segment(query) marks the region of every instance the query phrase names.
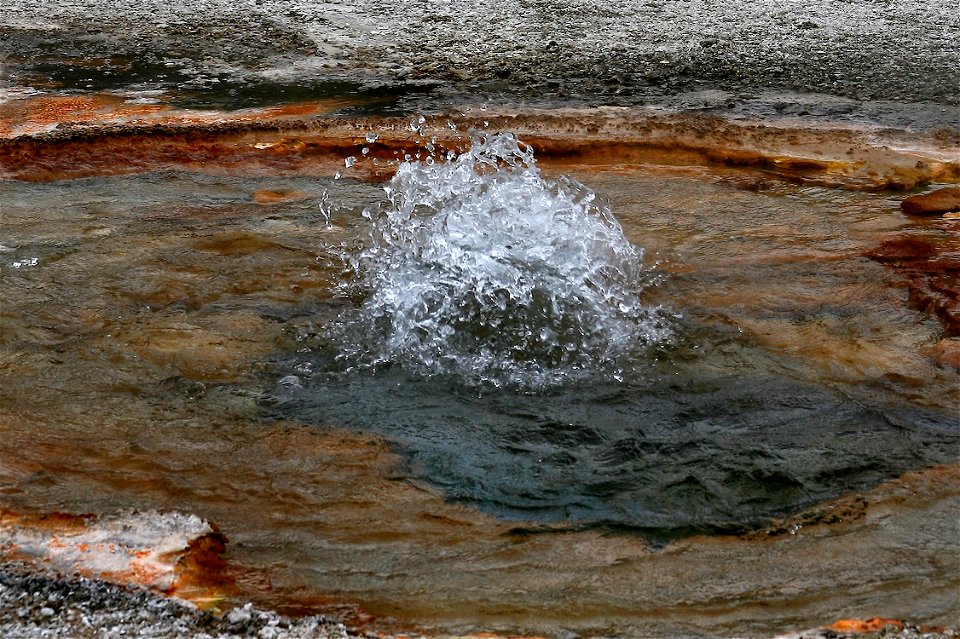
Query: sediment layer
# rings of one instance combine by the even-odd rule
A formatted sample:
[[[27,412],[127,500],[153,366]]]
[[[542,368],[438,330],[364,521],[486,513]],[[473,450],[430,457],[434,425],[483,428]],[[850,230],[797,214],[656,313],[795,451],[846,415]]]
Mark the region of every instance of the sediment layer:
[[[77,110],[66,101],[56,118],[61,124],[46,131],[23,123],[8,125],[0,138],[0,175],[11,179],[45,181],[176,168],[210,171],[275,172],[329,175],[343,168],[344,157],[366,157],[347,175],[369,179],[386,179],[395,163],[406,155],[425,154],[424,145],[429,142],[437,153],[465,147],[470,137],[486,130],[510,131],[535,149],[540,165],[628,166],[632,164],[750,168],[775,178],[807,184],[859,190],[912,190],[931,182],[960,183],[960,133],[946,128],[922,135],[892,129],[811,127],[798,122],[735,121],[693,114],[666,114],[627,108],[565,109],[551,111],[450,113],[431,116],[422,123],[405,118],[342,118],[322,115],[332,105],[321,103],[220,115],[150,109],[136,114],[115,105]]]
[[[301,608],[304,614],[291,618],[238,600],[237,596],[256,594],[236,592],[225,608],[202,611],[184,603],[178,588],[158,587],[155,571],[103,569],[120,558],[125,564],[130,556],[174,556],[179,566],[198,553],[194,543],[170,555],[170,536],[208,531],[195,539],[207,538],[215,528],[191,516],[151,513],[127,513],[117,517],[85,517],[62,514],[30,515],[5,511],[2,520],[3,561],[0,565],[0,629],[6,637],[34,637],[49,631],[78,637],[110,627],[120,634],[166,638],[202,632],[215,637],[272,637],[280,639],[369,636],[424,637],[424,631],[409,628],[398,635],[373,622],[360,629],[355,618],[352,630],[332,619]],[[748,554],[768,544],[782,544],[794,538],[815,544],[832,535],[842,537],[853,528],[869,527],[881,519],[902,516],[901,506],[908,502],[917,516],[946,499],[956,499],[960,466],[954,465],[907,473],[866,493],[836,499],[785,520],[775,522],[767,529],[742,538],[705,538],[685,540],[679,547],[663,549],[661,562],[703,546],[735,545]],[[890,618],[876,617],[826,621],[822,627],[779,634],[779,639],[916,639],[953,639],[960,636],[956,629],[912,623]],[[222,581],[223,564],[193,572],[197,583]],[[493,639],[504,635],[484,633],[469,636]],[[225,537],[216,533],[221,543],[213,554],[219,557]],[[157,595],[175,595],[174,601]],[[437,639],[449,636],[427,633]],[[86,543],[92,538],[104,543]]]

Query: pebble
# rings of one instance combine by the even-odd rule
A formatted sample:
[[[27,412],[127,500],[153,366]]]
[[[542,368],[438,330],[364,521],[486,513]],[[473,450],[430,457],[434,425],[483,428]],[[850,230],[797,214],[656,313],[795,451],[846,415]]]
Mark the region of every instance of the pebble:
[[[114,637],[125,636],[158,639],[206,638],[215,639],[354,639],[359,636],[345,631],[342,625],[318,616],[288,618],[271,611],[258,610],[249,603],[217,618],[178,601],[165,598],[142,589],[118,586],[100,581],[82,578],[57,578],[39,573],[21,564],[0,564],[0,639],[39,639],[43,637]],[[56,600],[59,612],[47,604]]]

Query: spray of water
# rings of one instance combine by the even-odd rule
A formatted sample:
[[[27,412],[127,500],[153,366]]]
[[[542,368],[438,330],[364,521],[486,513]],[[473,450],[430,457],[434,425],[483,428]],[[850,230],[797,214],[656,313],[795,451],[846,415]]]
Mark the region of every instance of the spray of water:
[[[541,176],[531,149],[509,134],[475,135],[470,150],[443,160],[404,161],[385,189],[390,205],[364,214],[372,220],[371,240],[355,262],[364,299],[356,314],[341,325],[338,340],[342,359],[354,366],[400,365],[420,375],[450,375],[470,385],[539,389],[595,377],[620,379],[639,350],[669,339],[670,329],[663,312],[640,301],[641,291],[652,282],[652,273],[642,266],[642,250],[629,243],[610,211],[587,187],[571,179],[547,180]]]

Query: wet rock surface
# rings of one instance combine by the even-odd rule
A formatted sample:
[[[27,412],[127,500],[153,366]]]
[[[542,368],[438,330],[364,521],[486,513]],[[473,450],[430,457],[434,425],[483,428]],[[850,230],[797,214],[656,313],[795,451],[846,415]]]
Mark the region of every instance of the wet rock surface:
[[[418,138],[428,136],[441,154],[469,147],[469,130],[509,130],[535,149],[539,164],[553,167],[642,165],[732,167],[762,171],[735,177],[744,189],[758,191],[772,179],[853,190],[904,190],[935,182],[960,181],[960,132],[944,130],[921,133],[909,130],[869,126],[828,129],[801,122],[742,121],[697,113],[665,114],[655,109],[614,107],[544,109],[491,109],[438,113],[412,129],[410,117],[343,117],[330,113],[336,103],[318,102],[232,113],[187,111],[166,105],[140,113],[102,97],[88,109],[71,99],[22,99],[0,106],[0,113],[12,113],[9,128],[0,131],[0,176],[38,182],[181,168],[203,171],[246,173],[268,171],[330,176],[343,171],[345,157],[360,156],[372,161],[355,164],[348,175],[384,181],[395,171],[398,157],[420,152]],[[260,193],[255,200],[291,196]],[[376,135],[375,143],[366,142],[365,135]]]
[[[946,338],[960,335],[960,260],[957,256],[960,240],[954,231],[938,236],[928,237],[907,235],[886,241],[867,252],[867,256],[892,268],[903,278],[902,282],[909,292],[909,302],[912,307],[931,314],[938,318],[943,324]]]
[[[905,623],[895,620],[872,618],[864,620],[844,620],[823,628],[818,628],[778,635],[775,639],[930,639],[951,639],[958,636],[956,632],[946,629]]]
[[[933,215],[955,211],[960,211],[960,187],[945,187],[925,194],[915,195],[904,199],[901,203],[901,209],[906,213],[912,215]]]

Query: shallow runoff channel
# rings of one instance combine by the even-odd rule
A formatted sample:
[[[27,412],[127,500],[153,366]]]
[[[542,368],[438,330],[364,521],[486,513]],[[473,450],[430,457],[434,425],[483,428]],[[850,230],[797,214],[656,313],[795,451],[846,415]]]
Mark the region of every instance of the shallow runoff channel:
[[[383,182],[403,158],[373,161],[376,136],[359,128],[352,161],[278,166],[256,159],[279,148],[272,139],[229,166],[112,167],[76,179],[3,180],[0,504],[19,511],[114,513],[125,509],[182,511],[216,522],[229,539],[227,559],[241,567],[237,596],[296,613],[353,604],[377,619],[446,633],[478,630],[565,635],[755,634],[874,615],[950,625],[956,619],[957,499],[949,485],[958,449],[958,371],[933,355],[946,341],[938,320],[910,308],[896,272],[866,256],[882,242],[906,235],[934,243],[946,256],[958,252],[956,218],[905,218],[891,192],[829,188],[751,169],[606,160],[539,167],[524,147],[488,130],[472,151],[411,150],[406,182]],[[461,162],[473,185],[458,190],[447,163]]]

